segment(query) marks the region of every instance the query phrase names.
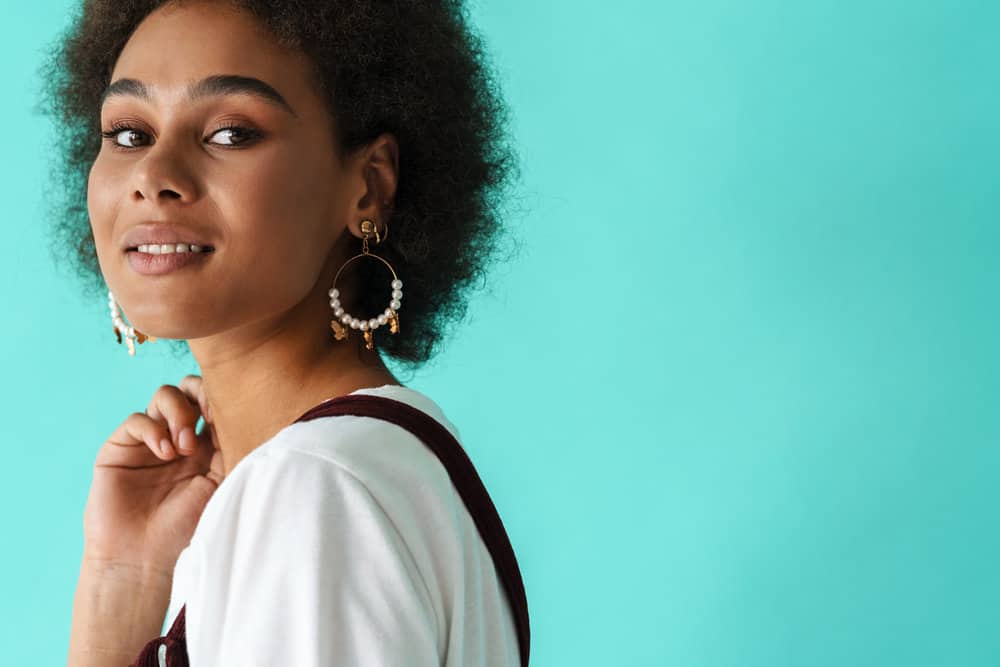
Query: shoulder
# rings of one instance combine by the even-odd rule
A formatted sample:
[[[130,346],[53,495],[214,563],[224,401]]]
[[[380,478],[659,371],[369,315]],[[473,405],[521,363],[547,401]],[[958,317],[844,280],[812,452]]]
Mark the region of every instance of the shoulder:
[[[475,530],[448,473],[432,451],[406,429],[377,418],[336,416],[292,424],[242,460],[223,481],[201,515],[172,600],[174,614],[182,601],[191,600],[190,620],[201,623],[228,613],[218,604],[239,598],[241,609],[256,606],[255,594],[279,597],[286,608],[293,608],[296,600],[315,600],[317,590],[325,591],[322,603],[331,610],[342,604],[374,604],[391,599],[391,608],[404,611],[409,623],[430,628],[431,643],[443,648],[446,611],[453,596],[449,572],[461,571],[467,542]],[[439,420],[457,438],[458,432],[435,404],[397,390],[392,393]],[[417,630],[396,633],[412,647]],[[361,617],[379,618],[386,610],[373,609],[362,612]],[[344,610],[329,614],[341,617],[357,612]]]
[[[428,529],[444,540],[441,530],[450,524],[458,534],[465,522],[464,505],[445,468],[433,451],[405,428],[378,418],[340,415],[291,424],[244,458],[220,485],[206,507],[195,531],[194,540],[208,540],[233,528],[234,518],[240,516],[266,527],[269,523],[283,521],[283,514],[294,510],[337,511],[336,504],[365,502],[377,508],[395,525],[407,543],[426,539]],[[356,392],[386,396],[418,408],[442,424],[460,442],[460,433],[439,406],[426,395],[409,388],[389,385]],[[364,514],[354,513],[353,521]]]
[[[386,481],[399,482],[398,475],[405,474],[407,478],[415,476],[427,481],[447,479],[446,472],[435,454],[421,441],[406,429],[394,423],[374,417],[339,415],[295,423],[283,429],[273,449],[309,455],[339,465],[362,482],[374,488]],[[428,415],[439,423],[460,443],[461,437],[457,428],[446,416],[440,406],[428,396],[411,388],[385,384],[381,387],[363,389],[352,393],[386,397],[404,403]],[[388,474],[393,480],[384,479]]]
[[[388,511],[396,510],[399,501],[414,503],[418,494],[426,500],[432,497],[445,509],[455,512],[461,501],[445,467],[428,445],[404,427],[380,418],[349,415],[338,415],[299,422],[286,427],[272,451],[279,452],[303,465],[310,460],[336,467],[356,480]],[[389,398],[404,403],[421,411],[439,423],[461,444],[461,437],[457,428],[446,416],[438,404],[421,392],[405,387],[388,385],[354,392]]]

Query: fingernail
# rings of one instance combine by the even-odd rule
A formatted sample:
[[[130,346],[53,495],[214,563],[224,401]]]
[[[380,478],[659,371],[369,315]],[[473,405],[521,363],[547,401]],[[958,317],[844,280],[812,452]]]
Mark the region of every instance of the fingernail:
[[[194,433],[192,427],[184,427],[181,431],[178,437],[180,449],[185,452],[191,452],[193,449],[192,442],[194,438]]]
[[[164,455],[168,455],[170,452],[170,440],[166,438],[162,438],[160,442],[160,446],[161,450]]]

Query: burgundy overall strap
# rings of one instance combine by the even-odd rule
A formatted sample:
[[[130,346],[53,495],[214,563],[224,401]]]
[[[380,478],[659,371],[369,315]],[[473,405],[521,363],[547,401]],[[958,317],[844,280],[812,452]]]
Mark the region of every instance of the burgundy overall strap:
[[[320,417],[346,415],[374,417],[394,423],[408,430],[426,445],[440,460],[473,519],[492,558],[513,610],[519,642],[522,667],[528,666],[530,639],[529,620],[525,590],[514,552],[502,522],[492,501],[473,464],[460,444],[441,423],[426,413],[406,403],[385,397],[362,394],[349,394],[330,399],[306,411],[296,422],[306,421]]]
[[[186,603],[179,612],[167,634],[149,641],[143,648],[136,660],[128,667],[189,667],[189,663],[186,646],[185,615]]]

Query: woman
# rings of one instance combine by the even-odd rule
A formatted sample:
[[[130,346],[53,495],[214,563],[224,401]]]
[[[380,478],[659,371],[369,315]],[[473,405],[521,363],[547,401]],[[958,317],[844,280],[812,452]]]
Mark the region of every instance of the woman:
[[[70,248],[81,275],[106,285],[115,337],[133,354],[162,338],[188,345],[202,372],[156,390],[144,413],[131,413],[99,449],[85,515],[85,550],[74,606],[69,665],[130,665],[143,650],[143,664],[180,664],[181,656],[192,665],[511,665],[526,662],[525,623],[473,517],[428,440],[457,440],[459,432],[430,397],[400,384],[383,362],[382,353],[413,369],[431,357],[448,321],[462,316],[468,289],[493,258],[500,235],[502,187],[515,168],[514,153],[503,143],[503,106],[458,2],[269,2],[89,0],[49,60],[48,91],[63,132],[65,189],[71,201],[59,204],[56,248]],[[315,412],[347,397],[389,398],[448,431],[427,439],[382,418]],[[167,661],[164,642],[151,642],[172,622],[187,634]]]

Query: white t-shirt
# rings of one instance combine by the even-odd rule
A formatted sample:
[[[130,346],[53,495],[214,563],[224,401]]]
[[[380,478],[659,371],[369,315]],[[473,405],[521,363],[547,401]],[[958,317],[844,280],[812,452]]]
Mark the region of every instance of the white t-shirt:
[[[514,617],[491,556],[440,460],[422,441],[398,425],[377,418],[342,415],[290,424],[239,461],[209,499],[190,542],[175,564],[170,603],[162,631],[165,635],[185,602],[187,651],[191,667],[253,666],[326,667],[516,666],[520,664]],[[438,420],[460,441],[458,430],[428,396],[409,387],[386,385],[351,392],[385,396],[414,406]]]

